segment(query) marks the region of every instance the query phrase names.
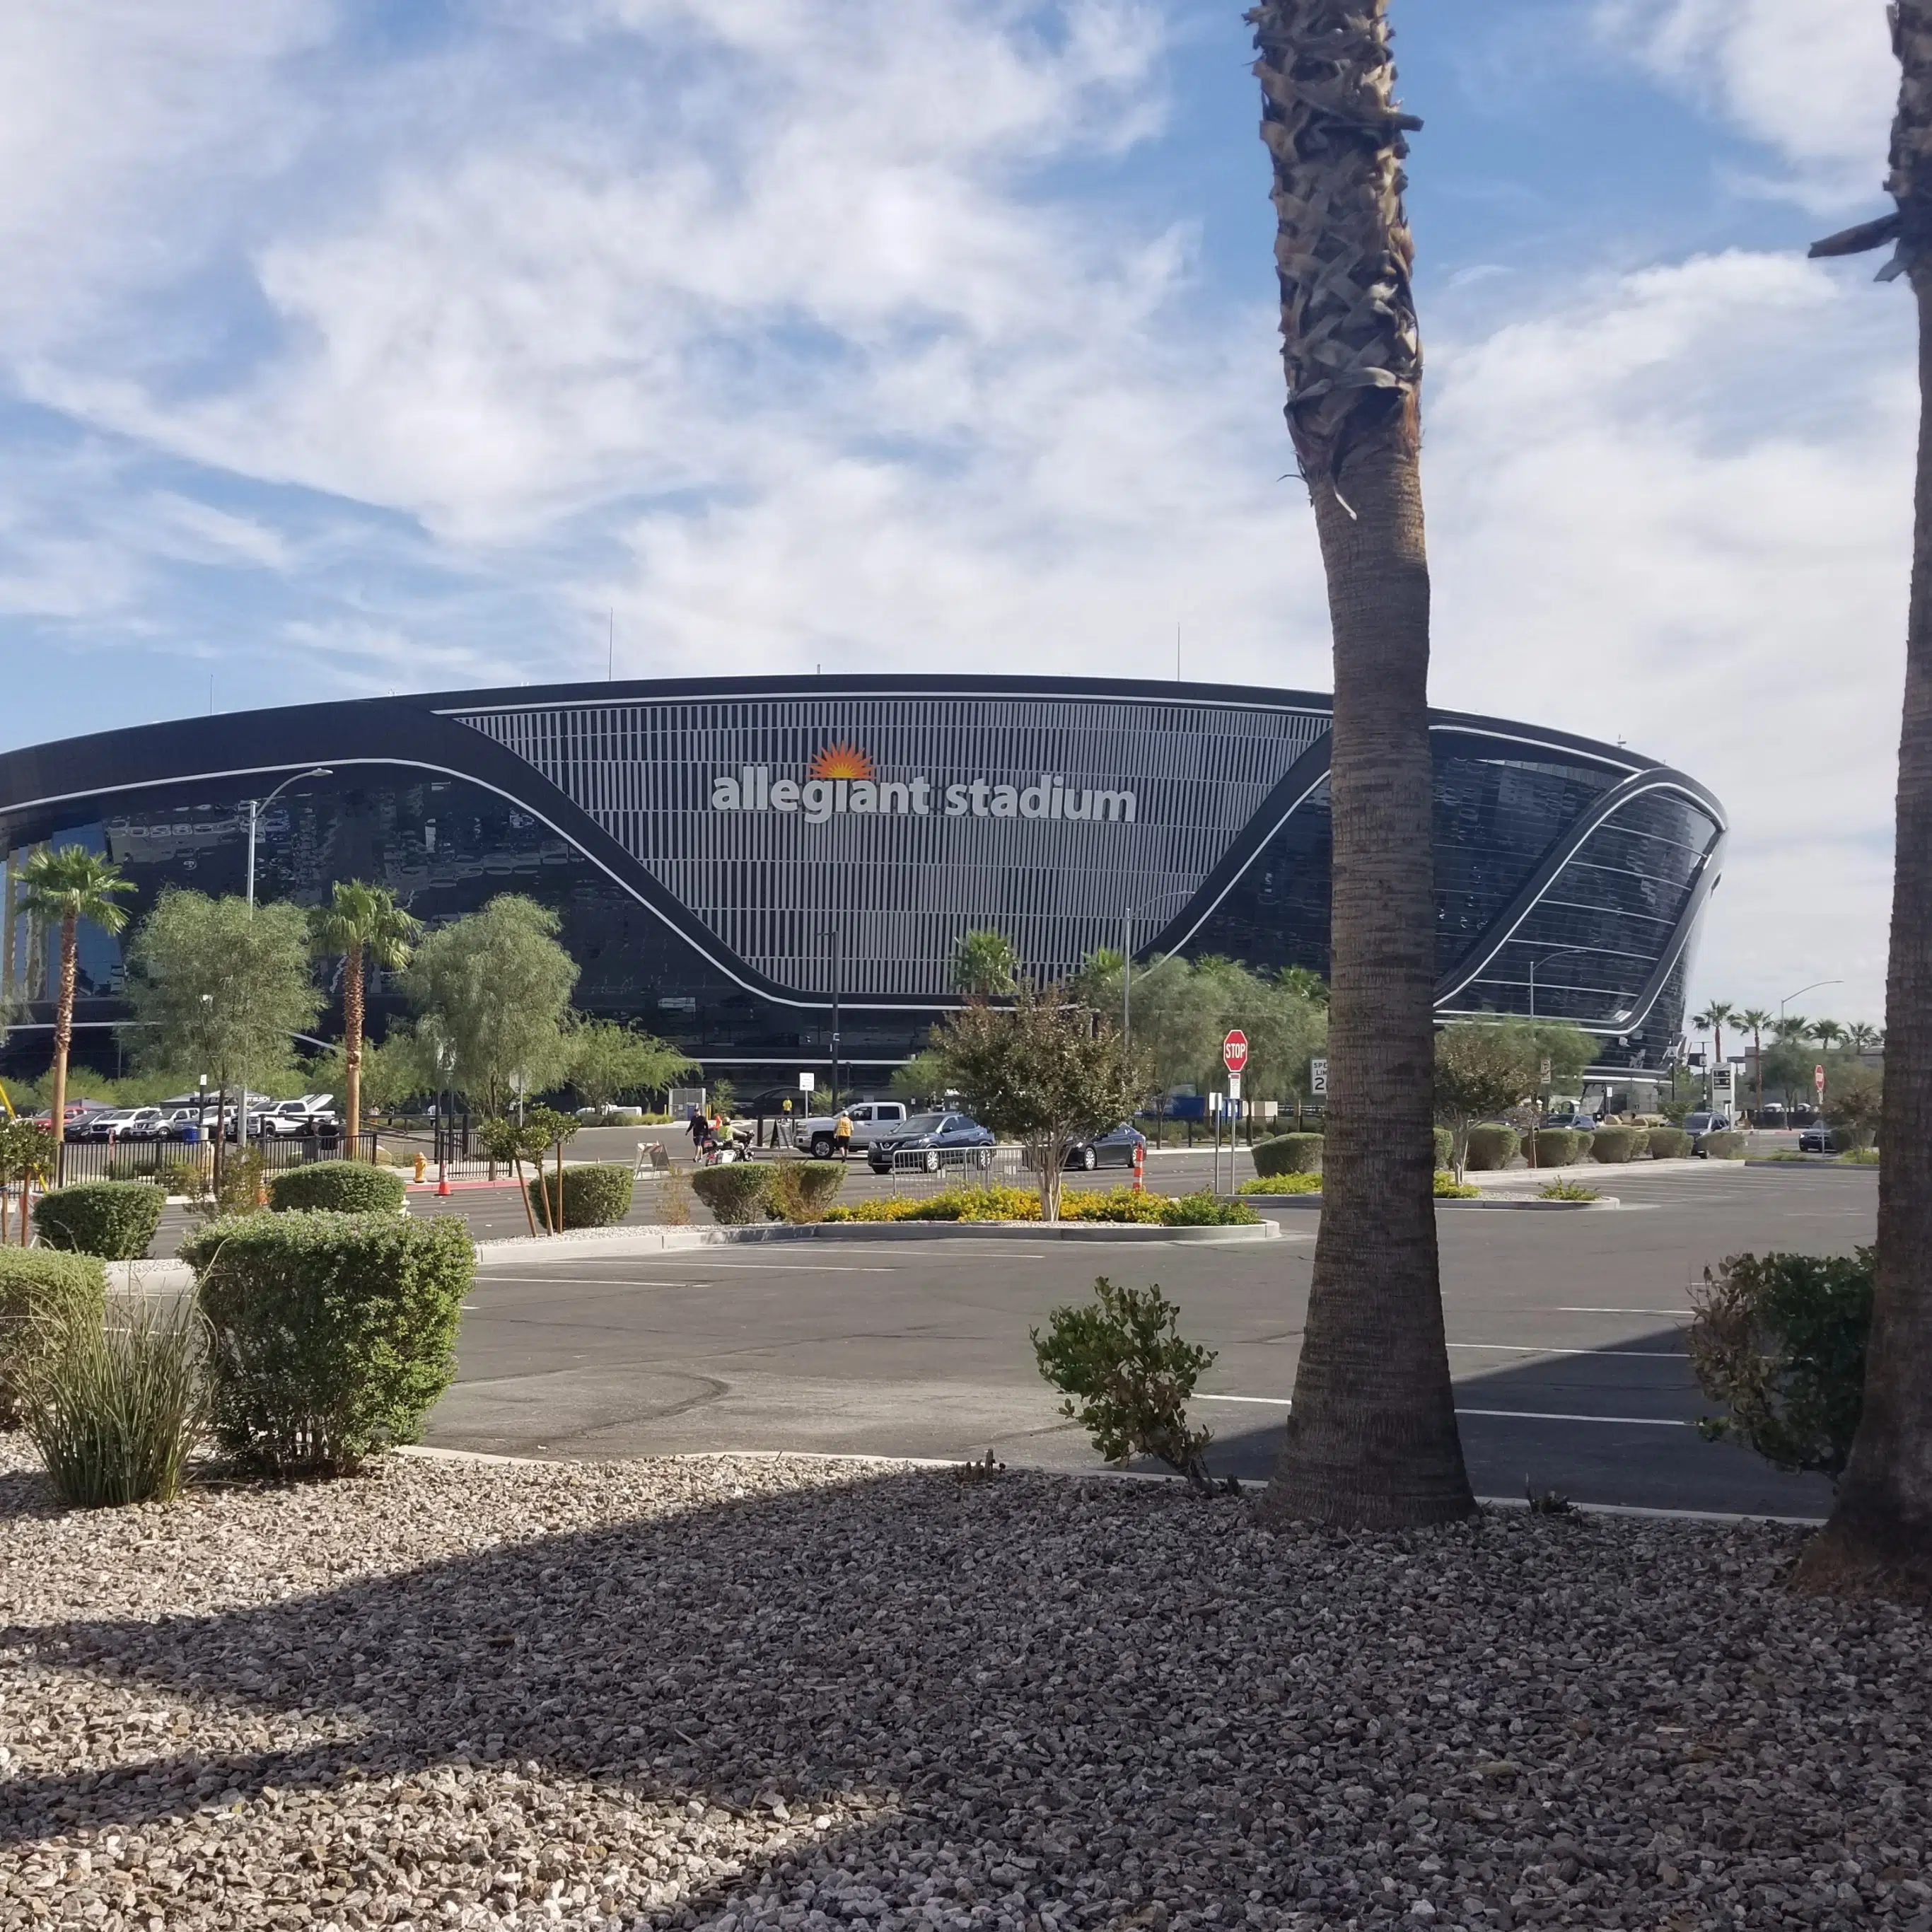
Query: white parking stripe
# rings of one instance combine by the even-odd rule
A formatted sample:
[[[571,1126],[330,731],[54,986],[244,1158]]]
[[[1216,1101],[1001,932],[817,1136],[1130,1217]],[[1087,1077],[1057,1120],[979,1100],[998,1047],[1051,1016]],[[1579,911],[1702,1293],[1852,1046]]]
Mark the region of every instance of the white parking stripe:
[[[1506,1352],[1538,1356],[1589,1356],[1684,1361],[1689,1358],[1680,1352],[1629,1350],[1606,1348],[1550,1347],[1450,1342],[1444,1344],[1448,1348],[1486,1352]]]
[[[1694,1423],[1678,1420],[1467,1408],[1458,1407],[1454,1412],[1460,1416],[1502,1419],[1646,1426],[1694,1427]],[[1242,1395],[1197,1394],[1195,1400],[1288,1408],[1292,1406],[1290,1399],[1257,1397]]]

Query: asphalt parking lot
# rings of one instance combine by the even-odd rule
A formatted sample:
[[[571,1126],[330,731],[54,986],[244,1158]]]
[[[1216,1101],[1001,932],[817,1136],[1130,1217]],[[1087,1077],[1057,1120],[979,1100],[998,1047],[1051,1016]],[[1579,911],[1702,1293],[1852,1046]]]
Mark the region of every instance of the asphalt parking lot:
[[[1027,1334],[1058,1304],[1085,1297],[1096,1273],[1160,1283],[1182,1308],[1184,1332],[1220,1352],[1201,1390],[1199,1412],[1216,1432],[1215,1467],[1246,1479],[1266,1477],[1294,1374],[1316,1222],[1312,1210],[1280,1210],[1285,1238],[1263,1246],[1112,1248],[1020,1240],[982,1246],[965,1240],[704,1250],[638,1259],[585,1258],[533,1246],[528,1261],[480,1276],[460,1342],[459,1380],[433,1416],[428,1441],[446,1448],[578,1459],[722,1450],[778,1450],[962,1458],[992,1449],[1008,1462],[1070,1469],[1094,1466],[1091,1449],[1036,1374]],[[1822,1480],[1783,1476],[1742,1448],[1704,1443],[1692,1426],[1702,1405],[1682,1350],[1688,1288],[1705,1266],[1742,1249],[1843,1252],[1872,1238],[1876,1187],[1870,1170],[1779,1170],[1729,1165],[1691,1170],[1616,1172],[1621,1209],[1557,1215],[1444,1204],[1438,1211],[1450,1347],[1466,1454],[1478,1493],[1501,1497],[1554,1488],[1582,1502],[1815,1517],[1829,1504]],[[520,1231],[521,1210],[508,1197],[503,1234]],[[1175,1192],[1193,1177],[1162,1172],[1158,1184]]]

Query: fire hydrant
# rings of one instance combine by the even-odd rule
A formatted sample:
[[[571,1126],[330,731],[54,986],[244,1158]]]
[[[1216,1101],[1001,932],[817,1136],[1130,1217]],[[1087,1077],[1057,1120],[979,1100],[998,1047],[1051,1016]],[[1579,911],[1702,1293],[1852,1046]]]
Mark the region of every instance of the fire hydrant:
[[[414,1180],[419,1184],[424,1182],[426,1174],[426,1157],[419,1151],[414,1156]]]

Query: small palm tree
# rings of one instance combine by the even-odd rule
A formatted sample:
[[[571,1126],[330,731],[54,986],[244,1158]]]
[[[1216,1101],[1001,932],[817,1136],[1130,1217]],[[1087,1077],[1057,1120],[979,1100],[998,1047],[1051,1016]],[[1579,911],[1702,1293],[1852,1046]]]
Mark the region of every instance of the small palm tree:
[[[329,902],[314,910],[310,916],[310,944],[316,954],[340,955],[344,958],[344,1127],[346,1147],[352,1160],[359,1133],[366,970],[369,966],[394,971],[406,964],[422,930],[420,922],[397,904],[389,890],[355,880],[336,882]]]
[[[1010,940],[997,930],[982,929],[967,932],[956,944],[951,968],[954,988],[970,1000],[980,1002],[1013,993],[1018,982],[1020,962]]]
[[[1828,1018],[1814,1022],[1810,1035],[1827,1051],[1834,1050],[1844,1042],[1846,1035],[1846,1029],[1839,1023]]]
[[[61,936],[61,968],[54,1034],[50,1126],[56,1144],[64,1139],[64,1108],[77,976],[77,929],[83,920],[111,935],[124,929],[128,915],[114,896],[136,890],[106,856],[74,844],[35,851],[16,878],[21,889],[16,905],[46,927],[58,925]]]
[[[1694,1016],[1690,1024],[1700,1031],[1709,1031],[1713,1035],[1713,1064],[1721,1064],[1723,1058],[1722,1027],[1726,1024],[1732,1022],[1736,1017],[1736,1009],[1728,1002],[1714,1000],[1708,1003],[1702,1012]]]
[[[1749,1030],[1752,1037],[1754,1065],[1756,1069],[1756,1112],[1761,1120],[1764,1106],[1762,1037],[1764,1028],[1774,1024],[1776,1016],[1767,1010],[1753,1007],[1740,1010],[1732,1016],[1738,1027]]]
[[[1868,1022],[1853,1022],[1846,1027],[1845,1032],[1845,1044],[1848,1050],[1859,1053],[1878,1048],[1882,1043],[1882,1034],[1880,1029]]]
[[[1800,1014],[1783,1015],[1775,1022],[1776,1036],[1780,1042],[1805,1043],[1814,1037],[1814,1022]]]

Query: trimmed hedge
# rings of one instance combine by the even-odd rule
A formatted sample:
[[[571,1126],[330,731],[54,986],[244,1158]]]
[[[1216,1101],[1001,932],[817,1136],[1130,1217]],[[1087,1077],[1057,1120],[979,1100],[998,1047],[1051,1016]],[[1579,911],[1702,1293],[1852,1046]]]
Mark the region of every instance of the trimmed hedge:
[[[323,1211],[341,1213],[399,1213],[404,1206],[406,1188],[400,1174],[392,1170],[345,1160],[326,1160],[278,1172],[268,1182],[270,1208],[276,1211]]]
[[[768,1166],[746,1162],[699,1168],[692,1174],[692,1186],[698,1197],[712,1213],[716,1221],[722,1226],[746,1226],[765,1218],[771,1171]]]
[[[1586,1136],[1576,1130],[1546,1127],[1538,1131],[1534,1137],[1538,1167],[1568,1166],[1575,1163],[1580,1156]]]
[[[104,1318],[106,1288],[105,1269],[100,1257],[79,1252],[0,1247],[0,1428],[14,1428],[20,1421],[22,1382],[52,1354],[62,1328],[73,1320],[100,1323]]]
[[[1690,1151],[1690,1136],[1682,1128],[1666,1126],[1652,1127],[1648,1132],[1648,1150],[1653,1159],[1682,1158]]]
[[[1636,1153],[1639,1136],[1636,1130],[1625,1126],[1614,1126],[1598,1128],[1592,1138],[1592,1153],[1594,1160],[1605,1164],[1622,1164],[1632,1160]]]
[[[1746,1149],[1746,1136],[1740,1131],[1722,1131],[1707,1134],[1702,1137],[1700,1151],[1707,1158],[1724,1160],[1743,1160]]]
[[[465,1226],[454,1216],[416,1221],[389,1213],[357,1215],[295,1211],[213,1222],[184,1244],[182,1252],[198,1274],[197,1302],[212,1330],[208,1354],[214,1434],[241,1466],[277,1478],[350,1473],[375,1451],[415,1440],[424,1418],[454,1378],[460,1306],[474,1280],[475,1251]]]
[[[768,1210],[791,1225],[807,1225],[822,1221],[845,1175],[841,1166],[790,1161],[778,1162],[771,1168],[768,1193]]]
[[[1452,1168],[1454,1162],[1454,1133],[1448,1126],[1438,1125],[1433,1128],[1434,1166],[1438,1172]]]
[[[1520,1137],[1514,1129],[1495,1123],[1474,1126],[1468,1130],[1466,1166],[1478,1171],[1498,1171],[1506,1168],[1520,1147]]]
[[[609,1226],[623,1221],[632,1204],[634,1177],[632,1167],[612,1163],[566,1167],[562,1177],[562,1227],[566,1229]],[[552,1210],[556,1202],[557,1177],[554,1171],[525,1184],[539,1227],[551,1232]]]
[[[1319,1173],[1322,1169],[1324,1138],[1321,1133],[1292,1132],[1279,1135],[1256,1144],[1252,1151],[1257,1175],[1270,1176],[1292,1173]]]
[[[161,1187],[145,1181],[103,1181],[82,1184],[53,1190],[42,1196],[34,1210],[33,1222],[44,1242],[52,1249],[118,1260],[144,1258],[157,1232],[167,1197]]]

